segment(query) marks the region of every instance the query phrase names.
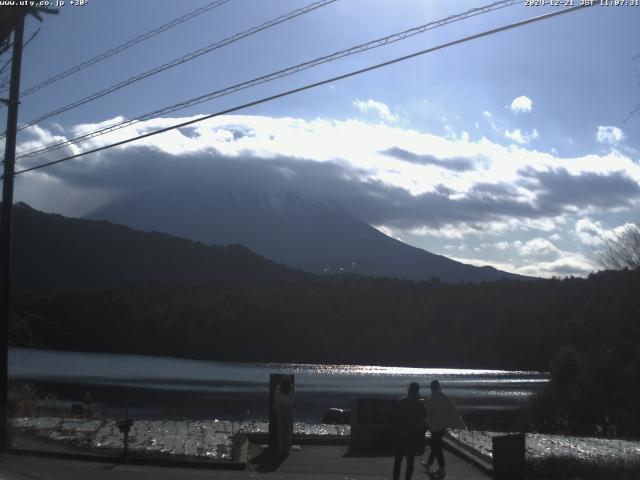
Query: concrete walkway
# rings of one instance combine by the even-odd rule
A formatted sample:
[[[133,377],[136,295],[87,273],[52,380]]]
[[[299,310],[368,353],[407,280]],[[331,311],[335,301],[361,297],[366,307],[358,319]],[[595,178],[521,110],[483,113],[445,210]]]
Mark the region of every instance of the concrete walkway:
[[[393,458],[387,454],[360,456],[351,453],[348,446],[326,446],[304,445],[300,451],[292,451],[289,457],[280,463],[275,460],[268,451],[252,446],[250,463],[245,471],[236,471],[146,466],[142,465],[116,465],[105,463],[47,458],[38,456],[30,456],[10,454],[0,457],[0,480],[80,480],[177,479],[193,480],[206,479],[222,480],[241,479],[317,479],[322,480],[391,479]],[[449,452],[445,452],[447,462],[448,480],[485,480],[490,478],[479,470]],[[420,463],[423,458],[417,458],[413,478],[420,480],[429,479]],[[403,470],[400,478],[405,478]]]

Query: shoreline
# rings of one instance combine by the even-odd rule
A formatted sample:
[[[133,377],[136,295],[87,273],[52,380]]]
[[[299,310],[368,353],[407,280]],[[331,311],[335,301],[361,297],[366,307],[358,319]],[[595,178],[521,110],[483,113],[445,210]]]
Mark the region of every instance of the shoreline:
[[[268,383],[239,395],[235,388],[227,390],[222,388],[216,391],[170,390],[159,391],[150,388],[116,385],[92,384],[83,382],[65,383],[45,381],[26,382],[34,386],[40,397],[32,400],[37,411],[52,411],[57,416],[66,416],[76,408],[84,412],[85,406],[83,402],[85,393],[90,391],[92,400],[90,408],[94,418],[106,418],[127,417],[137,420],[183,420],[204,421],[219,418],[235,422],[262,421],[268,418]],[[478,396],[467,398],[453,398],[468,427],[485,430],[518,431],[526,426],[527,397],[500,398]],[[327,392],[301,386],[296,391],[295,419],[308,424],[319,424],[329,408],[352,409],[352,396],[361,396],[357,393],[334,391]],[[400,393],[371,393],[363,395],[399,399]]]
[[[179,466],[202,466],[206,468],[244,468],[248,461],[247,452],[259,452],[265,449],[268,442],[268,423],[255,421],[238,422],[221,420],[200,421],[178,420],[135,420],[131,428],[128,461]],[[563,474],[581,474],[580,478],[640,478],[640,442],[609,438],[579,437],[546,434],[526,433],[526,465],[533,478],[563,478]],[[12,422],[15,442],[12,449],[18,453],[80,459],[115,461],[122,458],[122,434],[118,431],[116,418],[91,419],[54,416],[15,418]],[[449,430],[446,444],[469,462],[474,458],[480,458],[486,471],[492,468],[491,438],[509,432],[467,430]],[[350,426],[294,422],[294,450],[306,449],[309,445],[348,446],[350,442]]]
[[[162,454],[202,456],[213,458],[225,455],[225,447],[229,447],[234,436],[264,436],[268,434],[268,422],[251,420],[237,422],[229,420],[134,420],[129,437],[131,451],[157,452]],[[92,449],[118,450],[122,448],[122,434],[118,431],[116,418],[91,418],[56,415],[33,415],[13,418],[11,422],[15,434],[39,439],[52,445],[65,446],[77,451]],[[602,456],[606,457],[625,456],[640,461],[640,440],[551,434],[525,433],[527,440],[527,453],[533,457],[543,457],[550,454],[558,456],[571,456],[577,451],[590,457]],[[449,429],[447,435],[473,449],[486,458],[491,458],[491,438],[510,432],[461,429]],[[323,437],[329,439],[350,439],[350,425],[316,424],[294,421],[294,437],[301,438]]]

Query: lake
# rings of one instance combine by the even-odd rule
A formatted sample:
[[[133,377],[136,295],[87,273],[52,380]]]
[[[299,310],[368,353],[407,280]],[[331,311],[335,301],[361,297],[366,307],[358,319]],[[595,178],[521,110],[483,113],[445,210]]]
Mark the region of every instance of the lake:
[[[55,396],[54,403],[63,407],[82,402],[85,391],[90,391],[94,402],[93,410],[107,416],[120,416],[126,412],[134,418],[215,418],[227,420],[267,418],[267,393],[270,373],[294,373],[296,388],[296,419],[317,424],[328,407],[350,408],[351,397],[358,396],[401,397],[405,392],[410,381],[417,381],[421,386],[421,395],[427,395],[429,382],[436,378],[440,380],[443,390],[452,397],[470,426],[508,428],[512,419],[548,381],[548,374],[540,372],[435,368],[410,368],[375,366],[244,363],[219,362],[133,355],[52,351],[12,348],[9,353],[9,377],[35,383],[42,391]]]

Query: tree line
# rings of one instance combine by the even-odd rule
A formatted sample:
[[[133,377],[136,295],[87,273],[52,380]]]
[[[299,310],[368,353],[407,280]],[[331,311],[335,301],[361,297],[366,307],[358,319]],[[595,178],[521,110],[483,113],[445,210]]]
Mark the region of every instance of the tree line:
[[[549,370],[553,378],[532,414],[538,429],[581,433],[599,428],[610,433],[637,434],[640,427],[640,294],[640,238],[638,226],[628,227],[605,242],[602,254],[603,266],[622,271],[605,271],[582,278],[449,284],[438,281],[418,282],[344,275],[317,276],[288,269],[267,260],[240,246],[212,247],[157,233],[145,233],[103,222],[93,222],[46,214],[22,204],[16,206],[14,245],[14,280],[18,288],[10,330],[14,344],[67,350],[162,355],[228,361],[294,362]]]
[[[351,276],[311,277],[206,282],[199,284],[152,283],[98,290],[73,290],[21,294],[15,301],[20,324],[27,324],[32,337],[38,338],[50,348],[83,351],[163,355],[227,361],[404,365],[408,366],[552,370],[552,381],[544,399],[538,402],[536,422],[541,429],[577,431],[587,425],[618,425],[617,432],[637,431],[640,420],[640,348],[640,270],[599,272],[588,277],[520,282],[509,281],[459,284],[446,284],[439,281],[417,282]]]

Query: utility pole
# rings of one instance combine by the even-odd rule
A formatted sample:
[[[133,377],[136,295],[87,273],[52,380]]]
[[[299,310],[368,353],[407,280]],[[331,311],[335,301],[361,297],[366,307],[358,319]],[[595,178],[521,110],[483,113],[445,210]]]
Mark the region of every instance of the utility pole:
[[[15,158],[21,65],[24,29],[24,14],[15,25],[11,73],[6,132],[2,203],[0,222],[0,452],[6,452],[9,446],[8,429],[8,346],[9,326],[11,318],[11,271],[10,267],[11,253],[11,235]]]

